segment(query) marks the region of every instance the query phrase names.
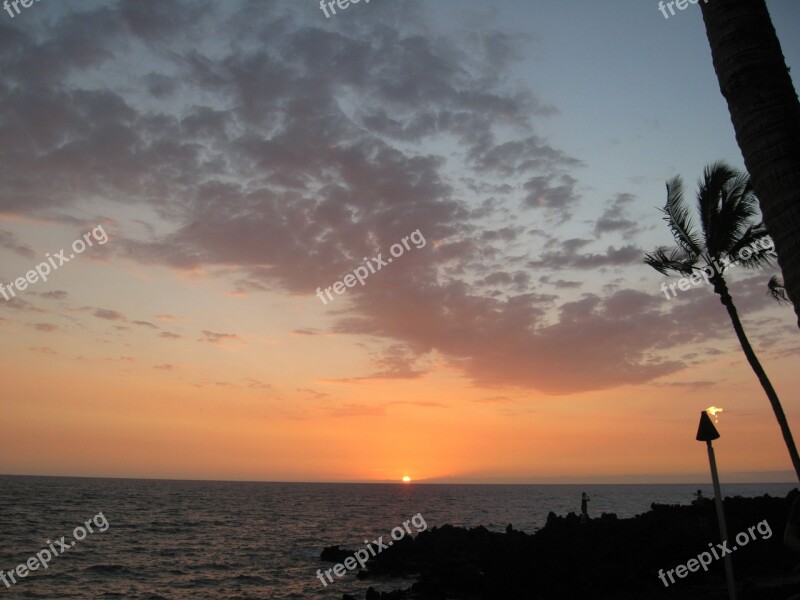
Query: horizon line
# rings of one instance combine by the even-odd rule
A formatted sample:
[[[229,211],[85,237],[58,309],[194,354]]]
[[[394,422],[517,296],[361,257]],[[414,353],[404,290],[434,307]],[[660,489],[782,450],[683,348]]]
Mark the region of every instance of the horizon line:
[[[187,482],[252,483],[279,484],[312,484],[335,485],[397,485],[401,486],[422,485],[473,485],[477,486],[500,485],[711,485],[711,481],[628,481],[540,481],[446,481],[435,479],[424,479],[407,482],[400,480],[341,480],[337,481],[232,479],[185,478],[90,475],[56,475],[0,473],[0,477],[52,478],[69,479],[98,479],[144,481]],[[800,482],[790,480],[780,481],[751,481],[725,481],[722,485],[794,485],[800,487]],[[782,472],[764,472],[764,476],[770,473],[784,473]],[[735,473],[741,476],[745,472]]]

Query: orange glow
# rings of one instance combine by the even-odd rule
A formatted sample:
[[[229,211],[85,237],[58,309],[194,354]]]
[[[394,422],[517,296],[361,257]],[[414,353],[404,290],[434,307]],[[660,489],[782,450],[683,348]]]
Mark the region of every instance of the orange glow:
[[[532,391],[481,388],[434,354],[423,378],[359,377],[371,373],[372,349],[356,338],[330,334],[297,334],[321,307],[271,295],[269,312],[256,302],[239,299],[221,299],[205,281],[179,282],[154,269],[152,283],[108,272],[108,285],[117,301],[96,300],[129,316],[129,322],[104,320],[77,310],[67,316],[34,314],[34,321],[60,325],[56,331],[44,331],[5,317],[0,323],[5,342],[0,347],[0,379],[4,384],[0,413],[0,473],[278,481],[483,482],[656,481],[686,481],[705,478],[707,466],[696,449],[694,397],[677,397],[672,386],[654,383],[553,397]],[[791,467],[771,410],[751,372],[728,365],[739,356],[733,351],[675,378],[719,382],[701,392],[715,413],[724,399],[730,415],[724,437],[715,442],[729,472],[746,473],[787,470]],[[788,390],[800,386],[800,374],[789,355],[775,360],[772,371]],[[800,414],[800,402],[788,397],[784,407],[788,415]],[[192,300],[170,306],[162,299],[190,293]],[[133,320],[149,321],[159,328],[130,325]],[[107,294],[100,286],[88,296]],[[76,272],[87,265],[75,262]]]
[[[402,481],[405,483],[409,483],[411,482],[411,478],[407,475],[405,476],[403,476]]]

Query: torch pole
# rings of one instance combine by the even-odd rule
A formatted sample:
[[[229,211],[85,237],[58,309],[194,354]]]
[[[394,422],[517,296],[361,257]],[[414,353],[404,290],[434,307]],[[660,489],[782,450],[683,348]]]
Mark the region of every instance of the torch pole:
[[[721,539],[724,544],[728,539],[726,523],[723,506],[722,497],[714,450],[711,441],[707,440],[707,447],[713,483],[717,516]],[[732,563],[730,554],[728,552],[724,557],[724,563],[730,600],[736,600],[736,594]]]

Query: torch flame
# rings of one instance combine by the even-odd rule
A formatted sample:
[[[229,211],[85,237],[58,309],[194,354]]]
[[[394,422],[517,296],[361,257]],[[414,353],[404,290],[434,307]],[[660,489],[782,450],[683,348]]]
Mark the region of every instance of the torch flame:
[[[713,416],[714,418],[715,423],[718,423],[718,413],[719,413],[723,412],[723,408],[714,406],[707,408],[706,411],[709,415]]]

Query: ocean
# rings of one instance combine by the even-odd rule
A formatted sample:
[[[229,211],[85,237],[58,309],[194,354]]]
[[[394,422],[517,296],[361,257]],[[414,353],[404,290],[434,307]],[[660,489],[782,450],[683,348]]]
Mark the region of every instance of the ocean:
[[[710,485],[689,484],[641,485],[486,485],[363,484],[215,482],[1,476],[0,481],[0,565],[11,588],[0,583],[0,597],[40,599],[90,598],[95,599],[341,599],[344,592],[362,597],[369,584],[383,591],[410,586],[412,580],[358,581],[352,571],[324,587],[316,573],[333,565],[318,560],[322,547],[337,544],[356,550],[382,535],[388,541],[392,530],[419,513],[428,527],[450,524],[502,531],[507,525],[531,533],[544,524],[548,513],[579,512],[582,490],[590,496],[589,516],[611,511],[624,518],[648,511],[652,502],[689,504],[698,488],[708,497],[714,496]],[[723,484],[725,496],[786,495],[796,484]],[[46,569],[39,567],[12,584],[7,573],[45,549],[56,551]],[[66,549],[56,542],[63,536]]]

